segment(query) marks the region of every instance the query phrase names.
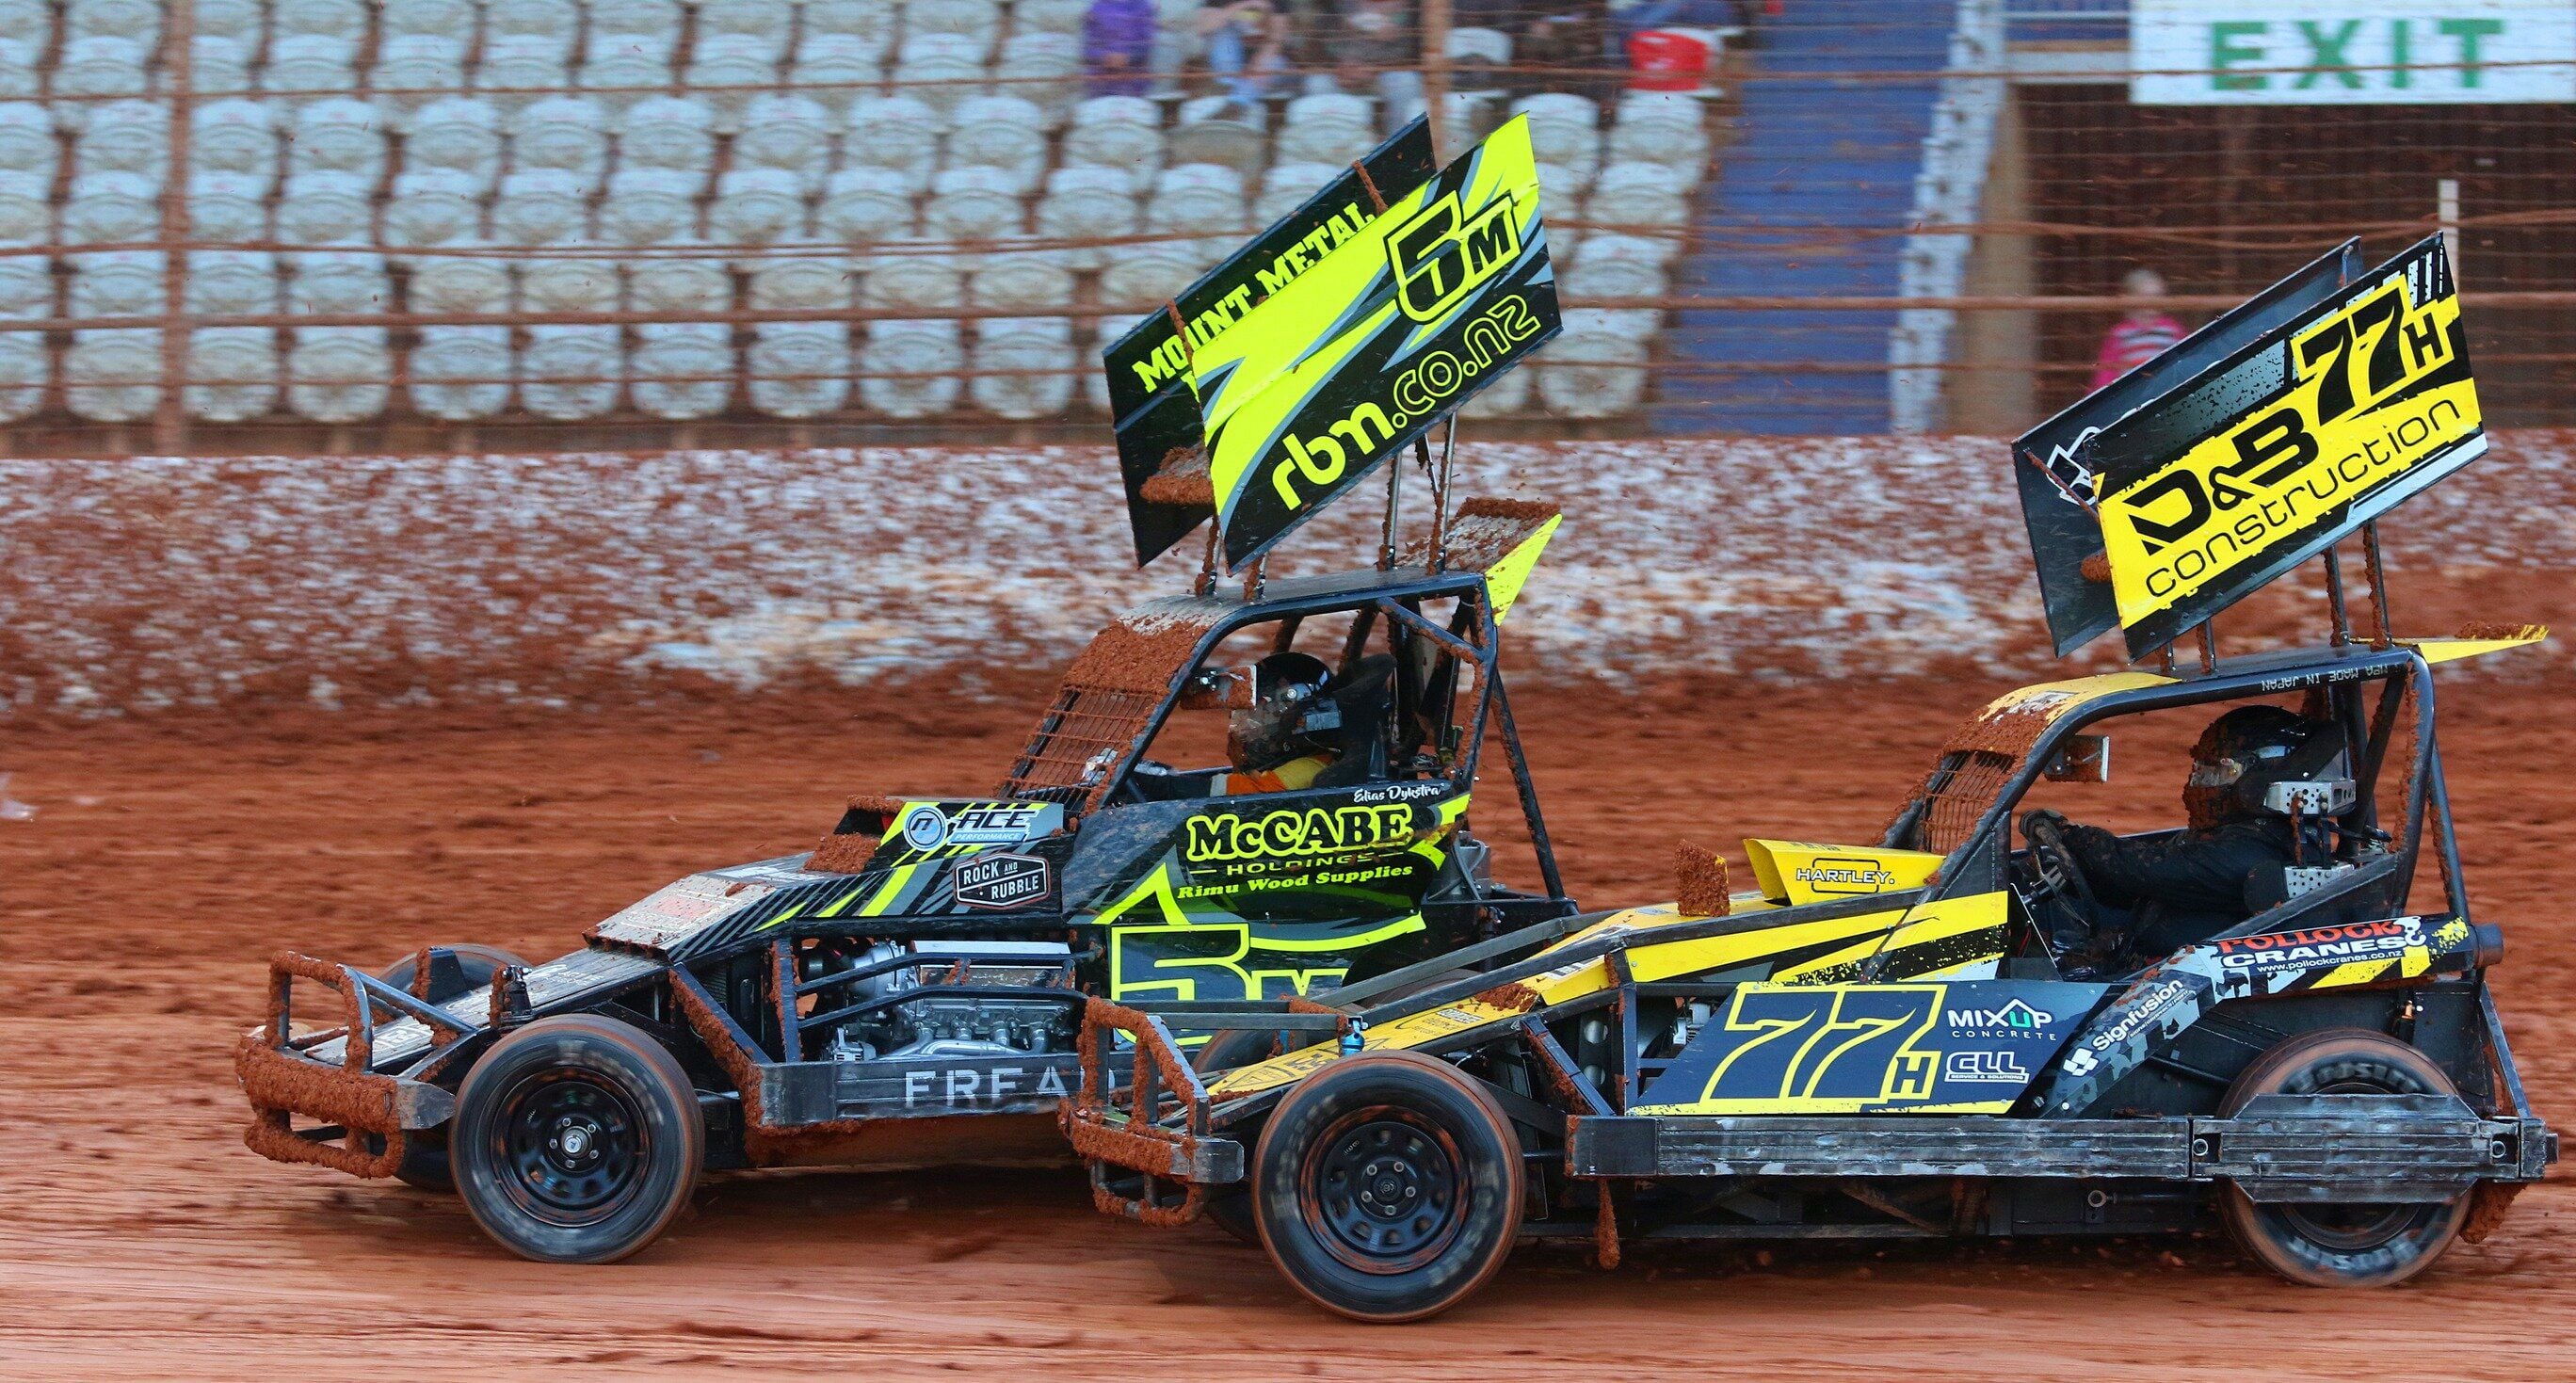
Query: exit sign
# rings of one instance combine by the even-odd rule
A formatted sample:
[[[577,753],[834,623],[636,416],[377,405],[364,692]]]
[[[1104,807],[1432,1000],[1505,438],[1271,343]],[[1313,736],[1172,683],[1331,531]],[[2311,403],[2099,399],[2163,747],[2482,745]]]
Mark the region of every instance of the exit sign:
[[[2131,99],[2141,105],[2576,102],[2576,0],[2134,0],[2131,18]]]

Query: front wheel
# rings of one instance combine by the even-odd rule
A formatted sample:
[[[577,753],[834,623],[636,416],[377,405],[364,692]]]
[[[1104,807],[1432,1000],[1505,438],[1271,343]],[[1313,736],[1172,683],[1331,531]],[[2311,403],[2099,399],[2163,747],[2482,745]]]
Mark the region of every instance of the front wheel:
[[[1311,1043],[1316,1039],[1293,1032],[1261,1029],[1235,1029],[1218,1032],[1198,1050],[1191,1063],[1194,1071],[1207,1080]],[[1259,1247],[1261,1243],[1251,1207],[1252,1199],[1248,1183],[1209,1188],[1204,1204],[1204,1217],[1229,1236],[1248,1246]],[[1385,1004],[1476,974],[1470,969],[1459,967],[1377,997],[1372,1003]],[[1329,1001],[1332,992],[1326,991],[1315,997]]]
[[[500,1041],[466,1077],[448,1145],[458,1191],[477,1223],[502,1244],[530,1260],[602,1264],[629,1256],[655,1239],[684,1208],[704,1161],[704,1129],[692,1082],[667,1050],[628,1024],[592,1015],[565,1015],[532,1023]]]
[[[2457,1237],[2470,1211],[2469,1192],[2441,1202],[2365,1204],[2257,1203],[2232,1184],[2222,1193],[2225,1219],[2232,1237],[2251,1257],[2291,1281],[2313,1286],[2372,1287],[2398,1283],[2429,1267]],[[2258,1095],[2413,1094],[2457,1095],[2455,1087],[2438,1066],[2414,1048],[2376,1031],[2337,1027],[2290,1038],[2256,1059],[2234,1082],[2221,1104],[2221,1115],[2231,1117]]]
[[[1524,1176],[1519,1142],[1501,1106],[1477,1082],[1445,1063],[1410,1052],[1386,1052],[1339,1059],[1292,1091],[1269,1120],[1256,1147],[1252,1211],[1263,1244],[1294,1287],[1324,1308],[1363,1321],[1392,1323],[1428,1317],[1465,1299],[1501,1268],[1517,1236],[1523,1212]]]

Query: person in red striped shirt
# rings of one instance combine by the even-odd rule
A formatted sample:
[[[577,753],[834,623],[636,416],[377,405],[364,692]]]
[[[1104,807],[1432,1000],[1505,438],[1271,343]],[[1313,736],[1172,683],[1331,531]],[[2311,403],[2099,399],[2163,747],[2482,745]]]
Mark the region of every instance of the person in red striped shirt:
[[[2156,304],[2168,293],[2164,279],[2153,268],[2141,267],[2132,270],[2123,281],[2124,296],[2137,302],[2104,338],[2089,388],[2098,390],[2179,342],[2186,333],[2180,323]]]

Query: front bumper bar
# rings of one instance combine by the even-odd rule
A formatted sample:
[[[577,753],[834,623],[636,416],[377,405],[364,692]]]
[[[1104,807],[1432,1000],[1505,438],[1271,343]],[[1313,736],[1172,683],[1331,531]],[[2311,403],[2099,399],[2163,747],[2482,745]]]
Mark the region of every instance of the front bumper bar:
[[[277,1161],[323,1165],[365,1178],[389,1177],[401,1166],[409,1133],[445,1124],[455,1111],[454,1095],[423,1077],[461,1046],[487,1034],[492,1026],[471,1023],[355,969],[287,951],[271,958],[267,1022],[244,1035],[235,1052],[235,1071],[254,1113],[244,1140],[252,1150]],[[399,1073],[379,1073],[371,1069],[379,1009],[388,1009],[426,1024],[442,1041]],[[299,1037],[292,1032],[292,991],[297,979],[319,984],[341,996],[344,1026]],[[337,1040],[343,1048],[335,1066],[311,1053]],[[323,1121],[320,1127],[296,1128],[297,1117]],[[425,954],[415,972],[425,978],[432,970]]]

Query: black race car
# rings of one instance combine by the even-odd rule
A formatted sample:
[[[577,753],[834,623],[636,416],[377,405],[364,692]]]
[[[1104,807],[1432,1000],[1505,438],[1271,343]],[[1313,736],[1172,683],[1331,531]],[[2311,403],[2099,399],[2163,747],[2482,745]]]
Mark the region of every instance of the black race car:
[[[1496,660],[1501,620],[1560,520],[1543,505],[1469,502],[1446,528],[1444,547],[1367,570],[1161,599],[1118,619],[1081,655],[995,794],[982,799],[858,798],[813,853],[709,870],[672,883],[588,930],[582,949],[536,966],[484,947],[433,947],[381,974],[291,954],[273,960],[269,1021],[241,1041],[236,1066],[255,1113],[246,1141],[268,1157],[455,1189],[493,1237],[533,1259],[604,1262],[638,1250],[667,1225],[704,1169],[792,1163],[886,1166],[1069,1157],[1054,1116],[1078,1080],[1077,1038],[1090,997],[1231,1005],[1303,997],[1454,951],[1491,961],[1477,943],[1569,915]],[[1303,787],[1246,790],[1216,758],[1219,726],[1261,695],[1247,663],[1293,649],[1327,666],[1329,772]],[[1503,746],[1544,881],[1533,893],[1498,884],[1466,818],[1484,743]],[[299,1028],[296,1001],[328,989],[336,1027]]]

